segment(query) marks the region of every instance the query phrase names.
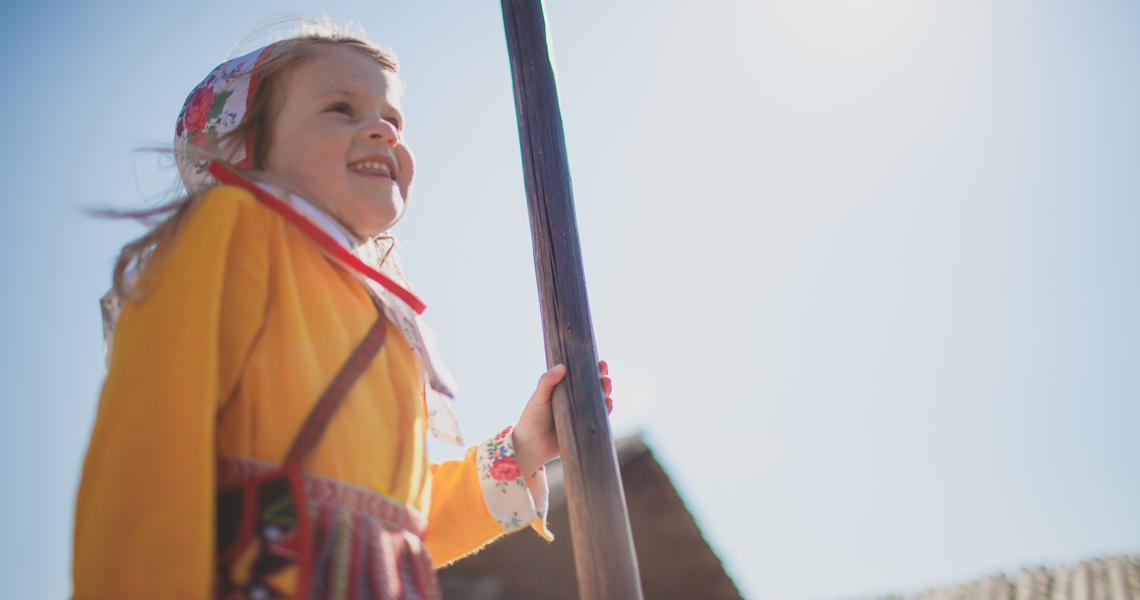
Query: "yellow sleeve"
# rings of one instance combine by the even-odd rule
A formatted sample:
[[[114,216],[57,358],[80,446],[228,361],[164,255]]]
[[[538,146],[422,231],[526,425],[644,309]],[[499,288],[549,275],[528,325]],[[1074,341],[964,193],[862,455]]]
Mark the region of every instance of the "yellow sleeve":
[[[437,567],[445,565],[475,551],[507,531],[491,513],[484,502],[476,467],[476,445],[468,448],[465,459],[446,461],[441,464],[432,464],[431,497],[425,541]]]
[[[87,453],[77,499],[73,563],[74,597],[78,600],[124,598],[211,599],[214,534],[215,419],[217,411],[233,391],[264,318],[269,272],[267,241],[279,222],[246,191],[223,186],[208,193],[191,213],[178,236],[159,250],[144,279],[144,298],[126,303],[116,328],[112,355]]]
[[[463,460],[447,461],[438,465],[432,464],[431,492],[427,531],[425,539],[437,567],[445,565],[477,550],[501,535],[529,526],[548,541],[554,538],[545,526],[548,509],[547,486],[544,468],[530,478],[522,478],[515,457],[511,427],[497,435],[469,448]]]

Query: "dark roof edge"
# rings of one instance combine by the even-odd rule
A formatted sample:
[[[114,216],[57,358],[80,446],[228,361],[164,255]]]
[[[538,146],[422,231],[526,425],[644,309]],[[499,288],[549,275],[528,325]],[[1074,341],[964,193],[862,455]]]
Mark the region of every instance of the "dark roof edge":
[[[643,434],[639,432],[633,435],[613,440],[616,452],[619,468],[626,465],[633,460],[649,452],[649,448],[643,439]],[[549,490],[549,500],[550,510],[564,504],[566,499],[561,458],[554,460],[546,466],[546,473]]]

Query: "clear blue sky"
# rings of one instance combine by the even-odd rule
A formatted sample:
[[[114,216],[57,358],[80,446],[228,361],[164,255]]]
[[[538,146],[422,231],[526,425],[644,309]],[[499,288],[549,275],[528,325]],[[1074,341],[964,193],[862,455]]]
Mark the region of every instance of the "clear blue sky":
[[[1140,5],[1132,2],[832,0],[804,2],[553,0],[548,4],[598,346],[614,368],[617,431],[642,430],[744,594],[756,600],[827,600],[915,590],[992,571],[1140,549]],[[404,260],[463,392],[457,407],[468,439],[477,440],[516,419],[544,363],[508,63],[497,2],[44,2],[4,3],[0,113],[0,479],[0,586],[6,598],[66,598],[73,497],[103,372],[98,298],[108,286],[112,256],[137,228],[85,218],[82,206],[135,206],[160,194],[174,174],[136,147],[169,143],[177,111],[189,90],[263,18],[283,10],[355,20],[402,57],[410,140],[421,165],[411,212],[396,231],[407,243]],[[436,444],[437,458],[455,452]]]

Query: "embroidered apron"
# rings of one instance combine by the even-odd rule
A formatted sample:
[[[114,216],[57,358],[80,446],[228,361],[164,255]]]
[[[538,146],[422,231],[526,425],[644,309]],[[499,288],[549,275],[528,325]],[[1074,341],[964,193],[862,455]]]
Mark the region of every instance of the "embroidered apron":
[[[217,469],[217,546],[215,600],[441,600],[442,596],[429,551],[423,542],[428,520],[412,506],[371,489],[351,483],[301,471],[302,461],[318,442],[340,402],[383,345],[387,324],[382,314],[329,385],[307,417],[282,466],[247,458],[218,457]]]

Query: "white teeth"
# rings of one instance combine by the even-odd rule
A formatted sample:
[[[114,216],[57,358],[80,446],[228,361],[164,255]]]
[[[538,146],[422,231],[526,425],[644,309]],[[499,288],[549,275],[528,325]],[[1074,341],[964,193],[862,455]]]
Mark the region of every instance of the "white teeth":
[[[353,163],[348,166],[349,169],[357,172],[364,171],[368,171],[383,175],[390,177],[392,176],[392,168],[385,162],[365,161],[363,162]]]

